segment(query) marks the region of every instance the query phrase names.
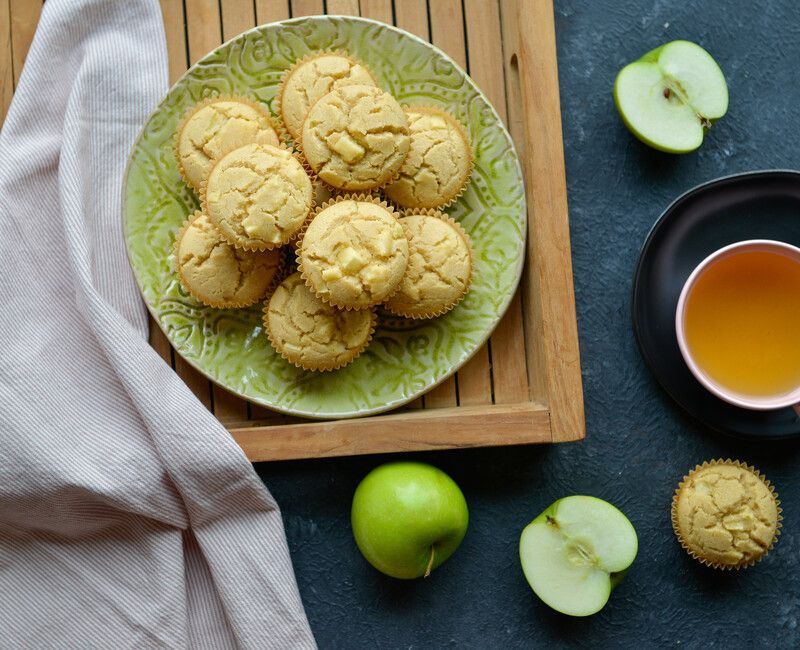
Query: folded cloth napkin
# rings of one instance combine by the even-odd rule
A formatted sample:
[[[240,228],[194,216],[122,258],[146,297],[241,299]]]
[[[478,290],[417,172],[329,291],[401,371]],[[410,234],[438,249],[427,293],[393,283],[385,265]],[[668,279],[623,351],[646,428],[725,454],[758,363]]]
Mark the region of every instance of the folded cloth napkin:
[[[237,445],[146,342],[147,320],[125,254],[120,221],[121,180],[128,152],[145,119],[167,88],[165,41],[158,0],[48,0],[0,138],[0,647],[21,648],[235,647],[282,648],[314,647],[292,570],[279,510]]]

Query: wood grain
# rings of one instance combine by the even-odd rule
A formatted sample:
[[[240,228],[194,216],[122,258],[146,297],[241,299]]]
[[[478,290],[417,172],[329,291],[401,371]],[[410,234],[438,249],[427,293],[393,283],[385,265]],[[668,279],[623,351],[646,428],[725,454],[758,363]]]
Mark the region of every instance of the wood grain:
[[[322,0],[291,0],[290,4],[292,17],[324,14],[324,6]]]
[[[220,9],[218,0],[185,0],[185,14],[188,39],[189,65],[193,64],[221,43],[221,36]]]
[[[254,3],[250,0],[220,0],[222,32],[223,41],[227,41],[241,33],[252,28],[256,25],[255,8]]]
[[[359,16],[359,0],[327,0],[327,13],[334,15],[348,15]]]
[[[256,18],[258,24],[264,24],[278,21],[288,19],[290,15],[289,8],[289,4],[288,0],[255,0]]]
[[[7,1],[0,0],[0,126],[4,122],[7,111],[12,99],[14,90],[14,81],[11,44],[11,24],[10,7]]]
[[[502,406],[481,406],[426,410],[360,419],[290,424],[278,427],[232,429],[231,434],[251,461],[269,461],[313,457],[325,457],[393,452],[548,442],[550,438],[549,415],[547,407],[530,402],[525,404]]]
[[[9,5],[11,33],[11,48],[14,88],[18,84],[28,50],[34,36],[42,8],[42,0],[8,0]]]
[[[421,38],[427,42],[430,38],[426,0],[395,0],[394,6],[395,10],[396,26],[401,28]]]
[[[463,68],[467,68],[465,37],[463,29],[463,18],[461,0],[436,0],[429,3],[431,34],[431,42],[450,56]]]
[[[169,80],[172,85],[186,71],[188,64],[186,49],[186,41],[184,25],[184,17],[183,4],[181,0],[161,0],[161,7],[166,39],[168,55]]]
[[[360,0],[360,12],[363,17],[381,21],[388,24],[392,24],[393,20],[392,11],[392,4],[391,0]]]
[[[529,240],[524,308],[527,323],[539,333],[535,344],[528,347],[532,398],[547,403],[551,411],[552,438],[555,443],[584,437],[585,428],[572,271],[554,23],[552,0],[529,2],[510,0],[502,4],[508,19],[506,35],[516,28],[516,42],[505,41],[512,49],[506,49],[512,84],[518,83],[522,109],[521,120],[529,216],[528,221]]]

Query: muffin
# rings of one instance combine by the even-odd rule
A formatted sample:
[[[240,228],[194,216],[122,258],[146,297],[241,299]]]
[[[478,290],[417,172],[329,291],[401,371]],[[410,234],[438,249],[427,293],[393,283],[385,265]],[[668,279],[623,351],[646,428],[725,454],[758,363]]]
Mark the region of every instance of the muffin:
[[[347,55],[335,52],[317,52],[308,55],[294,64],[286,73],[277,94],[277,109],[288,132],[296,142],[300,139],[304,122],[311,107],[323,96],[335,89],[349,85],[377,86],[376,82],[372,74],[364,65]]]
[[[225,154],[246,144],[257,143],[275,146],[279,144],[279,138],[270,115],[266,108],[246,98],[238,97],[209,99],[196,105],[187,112],[176,133],[175,150],[179,170],[185,181],[198,191],[216,161]]]
[[[469,180],[473,164],[471,145],[465,130],[455,118],[443,110],[432,107],[411,107],[406,109],[409,122],[410,148],[397,179],[385,188],[384,193],[391,200],[401,206],[411,208],[437,208],[450,204],[463,192]]]
[[[409,150],[408,119],[397,101],[389,94],[374,86],[353,85],[338,88],[319,99],[310,110],[303,127],[300,145],[305,157],[312,169],[322,180],[335,188],[343,190],[372,190],[381,187],[395,178]]]
[[[175,268],[182,286],[195,298],[207,306],[221,308],[235,308],[249,306],[263,299],[279,275],[282,262],[282,256],[280,250],[253,252],[235,248],[224,239],[205,214],[197,211],[186,223],[176,239],[175,248]]]
[[[299,161],[288,150],[268,145],[250,144],[230,152],[217,161],[200,191],[203,210],[225,238],[235,246],[249,250],[265,250],[286,244],[299,233],[313,206],[313,192],[310,178]]]
[[[676,491],[672,506],[672,523],[679,542],[692,557],[709,566],[722,569],[739,569],[753,565],[773,547],[779,533],[781,516],[779,502],[772,486],[756,469],[729,459],[706,462],[692,470],[682,481]]]
[[[362,195],[354,197],[345,195],[319,208],[305,232],[298,249],[298,266],[309,287],[325,302],[347,309],[365,309],[382,302],[394,293],[404,274],[408,259],[408,242],[403,229],[390,207],[376,199]]]
[[[299,273],[294,273],[280,283],[265,306],[264,313],[265,330],[274,349],[288,361],[303,369],[324,371],[338,369],[350,363],[366,349],[373,335],[376,318],[373,310],[351,311],[340,310],[320,300],[305,284]]]
[[[471,243],[463,228],[441,212],[431,210],[408,213],[399,220],[405,231],[409,249],[407,269],[396,291],[384,304],[386,310],[396,315],[416,319],[433,317],[444,314],[455,306],[463,298],[470,286],[473,269],[473,259]]]

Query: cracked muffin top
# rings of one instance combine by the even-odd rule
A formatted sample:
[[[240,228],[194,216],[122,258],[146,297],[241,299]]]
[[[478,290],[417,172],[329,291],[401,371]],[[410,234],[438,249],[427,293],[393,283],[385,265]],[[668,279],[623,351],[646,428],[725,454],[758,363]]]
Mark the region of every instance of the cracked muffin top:
[[[311,287],[323,300],[337,306],[352,309],[363,309],[382,302],[395,291],[404,274],[408,258],[408,242],[402,227],[386,204],[344,197],[335,203],[321,210],[309,224],[299,247],[298,259],[301,272]]]
[[[235,248],[224,239],[205,214],[197,211],[177,237],[175,249],[175,265],[181,283],[192,296],[207,306],[222,308],[244,307],[254,304],[264,297],[279,271],[282,259],[280,251],[253,252]]]
[[[361,354],[371,339],[375,323],[375,315],[372,310],[344,311],[322,301],[307,287],[299,273],[294,273],[285,279],[276,289],[264,310],[264,325],[271,343],[278,353],[290,362],[306,370],[332,370],[348,364]]]
[[[407,269],[396,292],[385,302],[385,308],[392,313],[409,318],[428,318],[440,315],[452,309],[465,295],[469,287],[472,274],[472,260],[471,245],[465,231],[440,212],[428,214],[415,214],[403,217],[399,220],[406,233],[409,249]]]
[[[704,563],[719,568],[739,568],[750,565],[762,557],[771,547],[777,535],[779,520],[779,506],[773,490],[757,472],[735,461],[715,461],[696,468],[680,484],[673,502],[673,525],[680,542],[692,556]]]
[[[405,112],[391,95],[374,86],[354,85],[338,88],[319,99],[310,110],[303,127],[300,143],[306,159],[313,170],[323,181],[338,189],[347,190],[372,190],[384,185],[396,176],[409,150],[408,122]]]
[[[470,142],[464,128],[454,117],[442,110],[430,107],[412,107],[405,110],[409,119],[410,149],[397,178],[385,190],[385,195],[400,206],[412,208],[434,208],[447,205],[459,196],[468,182],[472,167],[472,155]]]
[[[298,62],[287,73],[278,92],[278,100],[280,113],[287,130],[295,141],[300,139],[304,122],[311,107],[323,96],[335,89],[349,85],[375,86],[376,82],[370,72],[364,65],[348,56],[334,53],[321,53],[305,58]]]
[[[245,98],[212,99],[196,105],[186,116],[178,129],[176,139],[176,156],[181,174],[189,185],[198,191],[217,159],[230,151],[246,144],[257,143],[276,146],[280,143],[270,115],[265,108]]]
[[[263,250],[287,243],[300,231],[313,205],[313,193],[311,180],[299,161],[287,150],[269,145],[251,144],[237,149],[225,155],[215,164],[201,193],[204,211],[226,239],[236,246],[250,250]]]

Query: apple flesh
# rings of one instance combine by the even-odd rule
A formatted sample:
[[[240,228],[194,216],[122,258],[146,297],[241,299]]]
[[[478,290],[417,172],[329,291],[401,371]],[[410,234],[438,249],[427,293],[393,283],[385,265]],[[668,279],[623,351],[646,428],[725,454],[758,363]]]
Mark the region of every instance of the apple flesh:
[[[705,134],[715,121],[725,115],[728,107],[728,88],[721,69],[708,52],[698,45],[689,41],[677,40],[666,44],[647,53],[639,60],[624,67],[617,76],[614,88],[614,100],[623,122],[636,137],[649,146],[670,153],[687,153],[696,149],[702,144]]]
[[[467,530],[468,512],[466,501],[458,485],[444,472],[430,465],[414,462],[396,462],[383,465],[371,471],[359,484],[354,495],[351,513],[351,523],[356,544],[369,563],[378,570],[394,578],[411,579],[426,576],[453,554],[460,544]]]
[[[523,530],[520,540],[520,556],[523,572],[532,589],[542,601],[559,612],[573,616],[589,616],[601,610],[608,600],[612,589],[616,586],[635,559],[638,547],[636,532],[626,516],[612,505],[594,497],[576,495],[557,500]]]

